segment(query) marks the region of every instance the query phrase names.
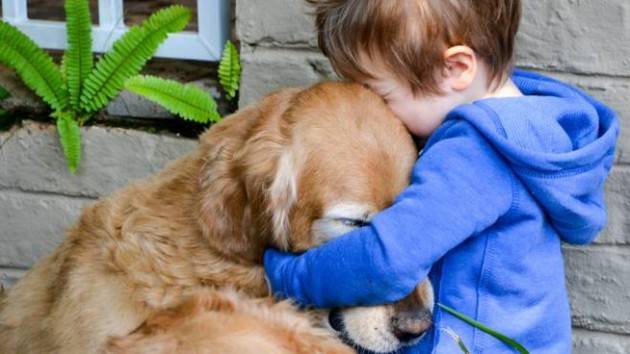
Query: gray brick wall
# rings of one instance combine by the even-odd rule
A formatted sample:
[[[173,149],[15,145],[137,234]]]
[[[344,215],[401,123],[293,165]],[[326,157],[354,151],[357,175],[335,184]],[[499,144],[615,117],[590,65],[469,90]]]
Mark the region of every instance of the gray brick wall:
[[[630,2],[626,0],[524,0],[524,18],[518,42],[518,66],[542,72],[579,86],[610,105],[619,113],[622,121],[622,133],[615,167],[606,187],[610,223],[595,244],[587,247],[565,247],[567,280],[573,312],[575,352],[579,354],[606,353],[630,353],[630,100]],[[237,34],[241,42],[244,75],[240,100],[241,106],[257,99],[269,91],[288,85],[305,85],[335,76],[325,58],[317,52],[308,8],[301,0],[236,0]]]

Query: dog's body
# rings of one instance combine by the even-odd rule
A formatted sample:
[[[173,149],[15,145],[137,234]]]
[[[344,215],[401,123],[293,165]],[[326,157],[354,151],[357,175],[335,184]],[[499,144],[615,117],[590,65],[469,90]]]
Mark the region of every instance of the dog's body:
[[[261,256],[265,248],[271,246],[287,250],[302,251],[336,235],[321,230],[330,209],[348,202],[355,208],[349,213],[367,221],[368,216],[387,206],[408,181],[408,175],[416,156],[410,137],[377,97],[355,84],[323,84],[304,91],[285,90],[268,97],[256,105],[246,108],[212,128],[202,136],[197,150],[175,162],[158,175],[131,185],[85,209],[62,243],[53,253],[42,260],[0,302],[0,353],[46,353],[83,354],[101,352],[109,337],[127,335],[157,312],[177,305],[182,298],[207,288],[232,287],[254,297],[268,296]],[[357,119],[361,116],[385,115],[386,119]],[[338,235],[341,230],[334,223],[323,227],[334,228]],[[355,170],[353,177],[343,175]]]
[[[255,353],[292,354],[354,354],[352,349],[342,344],[326,330],[315,328],[311,317],[304,312],[300,313],[288,302],[274,302],[271,298],[253,299],[228,290],[217,291],[201,290],[193,295],[183,299],[182,303],[171,309],[152,314],[143,325],[128,336],[112,339],[106,349],[106,354],[232,354]]]

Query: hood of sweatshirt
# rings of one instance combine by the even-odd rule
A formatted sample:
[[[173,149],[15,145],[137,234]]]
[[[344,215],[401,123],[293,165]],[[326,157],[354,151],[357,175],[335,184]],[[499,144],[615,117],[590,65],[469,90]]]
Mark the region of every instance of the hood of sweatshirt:
[[[619,125],[615,112],[578,89],[539,74],[516,70],[512,79],[526,97],[483,99],[468,105],[460,106],[450,113],[447,119],[466,119],[483,135],[505,159],[542,208],[563,241],[575,244],[583,244],[591,242],[606,223],[606,213],[604,201],[604,183],[614,161],[616,143],[619,133]]]

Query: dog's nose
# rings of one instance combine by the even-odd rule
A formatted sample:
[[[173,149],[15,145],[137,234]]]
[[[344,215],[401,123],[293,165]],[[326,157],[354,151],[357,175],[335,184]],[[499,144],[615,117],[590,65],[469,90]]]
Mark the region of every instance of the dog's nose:
[[[329,314],[328,318],[329,324],[332,328],[333,329],[338,332],[343,332],[344,327],[343,320],[343,316],[341,311],[337,309],[334,309],[329,312]]]
[[[432,315],[430,311],[426,310],[420,311],[407,311],[397,314],[391,318],[391,322],[392,332],[400,342],[405,343],[411,342],[421,337],[432,325]]]

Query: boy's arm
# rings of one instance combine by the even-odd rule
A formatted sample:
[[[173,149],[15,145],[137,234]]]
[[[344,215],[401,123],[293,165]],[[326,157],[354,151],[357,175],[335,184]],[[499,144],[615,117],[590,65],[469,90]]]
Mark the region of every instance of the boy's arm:
[[[425,278],[434,262],[468,238],[492,225],[512,207],[512,173],[502,158],[472,126],[462,120],[448,123],[436,132],[432,140],[439,139],[427,148],[414,169],[410,186],[402,192],[392,206],[376,215],[369,225],[330,241],[299,256],[270,250],[265,253],[265,267],[273,292],[277,295],[294,298],[299,304],[320,307],[334,307],[383,304],[399,300],[409,294],[418,283]]]

